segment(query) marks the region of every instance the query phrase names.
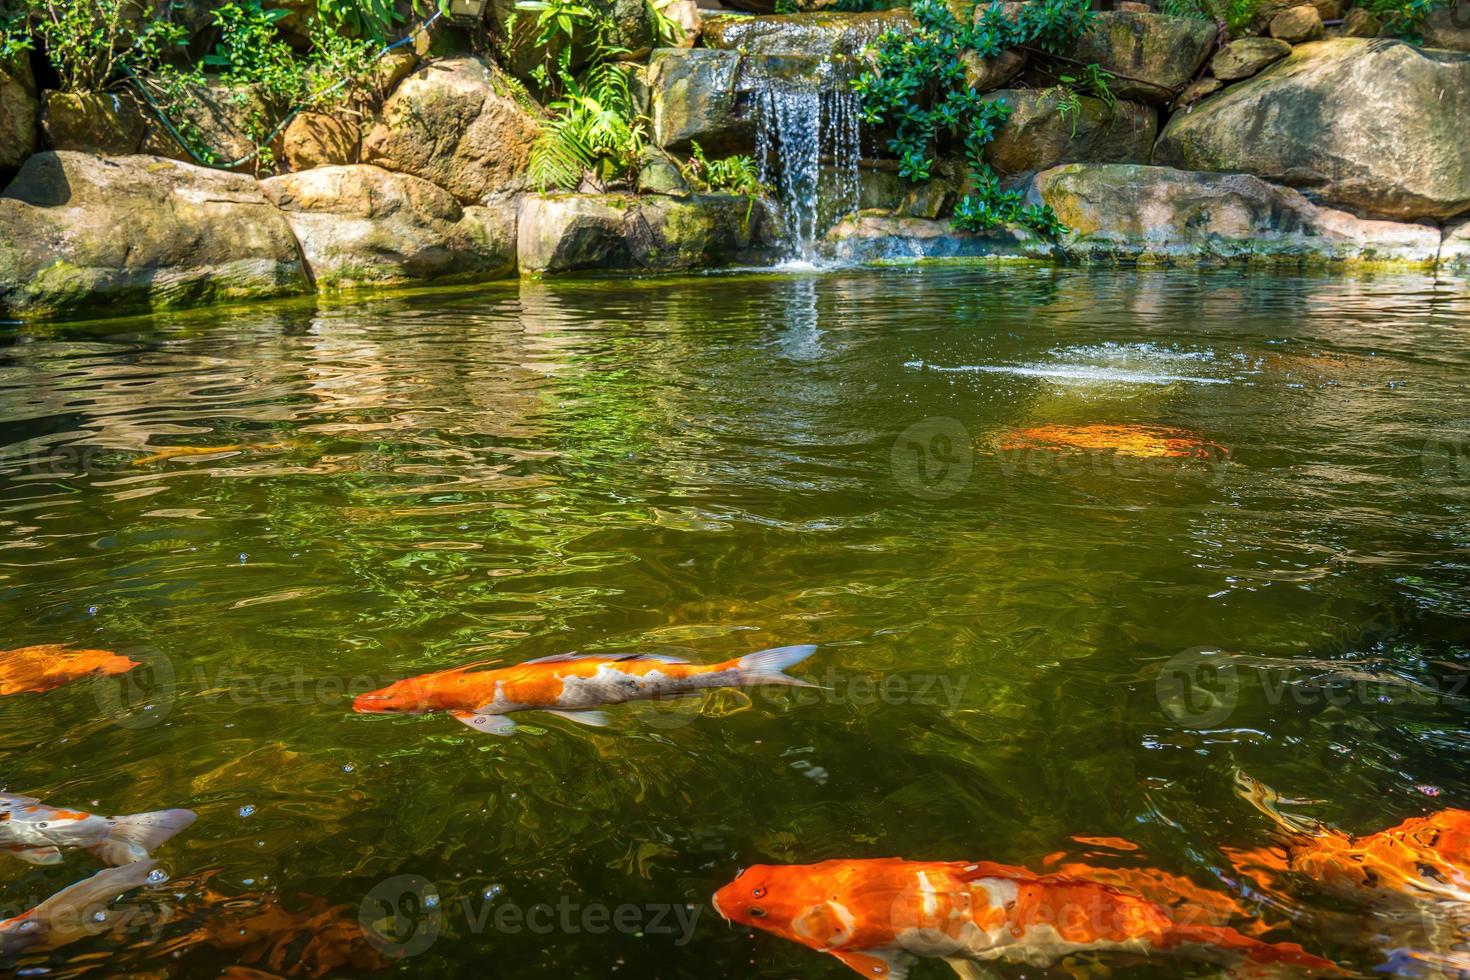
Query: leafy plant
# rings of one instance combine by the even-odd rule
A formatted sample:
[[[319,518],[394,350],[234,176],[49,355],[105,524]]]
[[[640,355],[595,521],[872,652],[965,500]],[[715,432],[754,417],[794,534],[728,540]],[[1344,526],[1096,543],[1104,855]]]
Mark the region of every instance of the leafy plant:
[[[140,0],[36,0],[28,25],[43,43],[48,56],[60,79],[63,92],[90,92],[102,90],[125,69],[142,70],[159,62],[168,51],[182,45],[186,39],[183,27],[168,21],[151,18]],[[5,31],[4,47],[19,51],[30,42],[20,39],[20,30],[13,25]]]
[[[12,18],[0,18],[0,67],[33,48],[33,44],[25,18],[17,16]]]
[[[685,178],[694,184],[708,190],[742,196],[747,199],[747,210],[742,224],[748,225],[756,201],[770,191],[760,179],[759,167],[753,158],[747,155],[734,155],[718,160],[709,160],[698,143],[691,140],[691,155],[688,163],[681,168]]]
[[[956,205],[952,221],[957,228],[977,230],[1008,222],[1021,222],[1041,233],[1053,235],[1060,226],[1046,205],[1025,207],[1020,192],[1002,190],[999,180],[984,159],[984,150],[1009,116],[1010,107],[1001,100],[983,98],[967,86],[964,56],[995,57],[1010,47],[1023,45],[1059,55],[1092,24],[1090,0],[1042,0],[1024,5],[1013,19],[997,1],[982,9],[974,1],[957,12],[941,0],[915,0],[910,9],[918,25],[913,31],[889,30],[871,45],[871,68],[852,83],[862,102],[862,119],[869,124],[893,126],[895,134],[887,144],[899,160],[899,175],[916,182],[929,179],[940,147],[957,142],[963,147],[969,190]]]
[[[627,67],[618,60],[627,50],[608,41],[614,25],[606,15],[579,0],[524,0],[516,5],[517,12],[534,13],[535,44],[545,53],[542,63],[531,73],[539,86],[554,96],[547,106],[550,116],[530,150],[529,181],[540,190],[575,187],[589,171],[602,183],[624,178],[637,167],[647,136],[645,119],[639,114]],[[650,0],[647,6],[659,43],[670,43],[681,28],[663,12],[670,0]],[[574,46],[589,53],[586,67],[576,74],[572,70]],[[512,18],[511,34],[517,29]]]
[[[1362,0],[1361,6],[1381,20],[1389,33],[1417,44],[1422,43],[1421,26],[1424,18],[1438,8],[1446,6],[1449,0]]]
[[[404,18],[398,13],[392,0],[317,0],[317,8],[320,21],[332,24],[349,37],[384,44]]]
[[[1265,0],[1160,0],[1160,11],[1165,14],[1214,21],[1225,36],[1240,36],[1255,19]]]

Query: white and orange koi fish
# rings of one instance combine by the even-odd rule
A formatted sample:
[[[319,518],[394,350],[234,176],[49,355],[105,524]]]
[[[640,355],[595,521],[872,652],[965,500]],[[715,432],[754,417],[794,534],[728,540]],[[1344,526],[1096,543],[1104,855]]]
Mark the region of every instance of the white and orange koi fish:
[[[157,862],[143,861],[100,871],[89,878],[67,887],[31,910],[0,922],[0,956],[13,956],[23,952],[55,949],[107,929],[107,907],[124,894],[147,883]]]
[[[1009,962],[1046,968],[1077,952],[1167,954],[1222,965],[1246,975],[1261,976],[1318,972],[1340,974],[1335,965],[1291,943],[1265,943],[1177,907],[1169,909],[1125,889],[1064,875],[1036,874],[1024,868],[988,862],[925,862],[890,859],[829,860],[815,865],[753,866],[715,893],[713,907],[726,919],[772,933],[831,956],[872,980],[903,980],[919,958],[941,958],[964,980],[994,977],[987,965]]]
[[[471,670],[479,664],[409,678],[355,698],[354,710],[360,713],[421,713],[444,710],[465,725],[482,732],[506,735],[517,727],[508,715],[517,711],[541,710],[584,725],[602,727],[610,721],[598,707],[632,701],[673,698],[719,687],[789,686],[812,687],[812,683],[782,672],[809,657],[817,647],[804,645],[771,649],[716,664],[695,664],[668,656],[645,654],[560,654],[498,669]]]
[[[176,809],[113,817],[95,815],[84,811],[50,807],[33,798],[0,793],[0,849],[31,864],[50,865],[62,862],[61,848],[83,848],[107,864],[121,865],[144,861],[150,857],[152,850],[191,825],[197,817],[191,810]]]

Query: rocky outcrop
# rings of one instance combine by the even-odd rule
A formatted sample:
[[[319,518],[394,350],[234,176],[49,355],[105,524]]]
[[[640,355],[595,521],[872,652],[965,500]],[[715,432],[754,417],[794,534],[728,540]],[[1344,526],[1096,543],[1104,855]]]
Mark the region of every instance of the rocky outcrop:
[[[1286,9],[1275,15],[1270,22],[1268,28],[1271,37],[1293,44],[1323,39],[1325,29],[1321,16],[1315,7],[1309,4],[1303,4]]]
[[[716,154],[747,150],[755,138],[755,119],[753,108],[740,91],[742,57],[731,50],[691,49],[661,49],[655,52],[649,65],[650,114],[654,141],[665,149],[687,150],[691,142],[698,142],[705,151]]]
[[[108,155],[124,155],[138,153],[148,130],[148,122],[133,97],[127,93],[66,93],[52,90],[45,93],[41,114],[41,123],[47,147],[54,150],[74,151]]]
[[[763,203],[726,195],[700,195],[681,198],[650,196],[641,198],[621,195],[556,194],[526,196],[520,209],[518,235],[518,261],[522,274],[549,274],[593,270],[648,272],[686,270],[754,261],[771,247],[773,223]]]
[[[447,191],[423,179],[367,165],[326,166],[262,181],[263,194],[284,213],[318,288],[326,290],[440,279],[485,280],[513,274],[515,267],[515,210],[513,204],[462,207]]]
[[[1291,44],[1274,38],[1248,37],[1235,40],[1220,49],[1211,59],[1210,69],[1214,77],[1222,81],[1235,81],[1251,77],[1270,65],[1289,55],[1291,51]]]
[[[263,139],[278,115],[255,87],[216,84],[195,92],[189,104],[176,111],[179,127],[189,140],[193,149],[217,166],[233,165],[240,170],[253,173],[256,168],[256,138]],[[177,140],[150,117],[148,130],[142,143],[141,152],[193,163],[193,157]]]
[[[897,263],[938,259],[1004,258],[1050,260],[1058,253],[1055,247],[1021,226],[1011,225],[978,233],[956,232],[947,221],[860,212],[845,219],[830,229],[821,244],[822,254],[834,261],[869,263]]]
[[[356,162],[359,154],[360,131],[356,122],[320,113],[302,113],[294,118],[287,126],[281,138],[281,157],[290,171],[303,171],[318,167],[351,164]]]
[[[1195,75],[1215,45],[1217,28],[1207,20],[1129,11],[1111,11],[1098,14],[1092,27],[1067,54],[1081,64],[1095,63],[1117,76],[1109,85],[1117,98],[1167,104]]]
[[[477,203],[494,194],[523,189],[530,148],[538,133],[537,108],[517,83],[487,61],[473,57],[455,57],[436,62],[411,75],[385,103],[380,120],[363,143],[362,162],[420,177],[444,187],[463,204]]]
[[[973,51],[966,51],[960,56],[965,70],[965,85],[977,92],[986,92],[1002,87],[1016,77],[1027,66],[1027,53],[1016,49],[1008,49],[993,57],[982,58]]]
[[[890,29],[910,30],[915,22],[906,9],[858,14],[813,13],[783,16],[757,17],[724,15],[707,18],[703,23],[702,36],[705,47],[760,56],[794,56],[817,59],[858,56],[866,45]]]
[[[859,210],[884,213],[891,216],[912,217],[934,219],[949,209],[958,195],[959,181],[936,173],[930,180],[914,183],[899,175],[896,168],[863,167],[859,173]]]
[[[39,108],[35,84],[27,58],[20,57],[9,63],[0,63],[0,175],[15,171],[37,148]]]
[[[1293,189],[1272,185],[1252,176],[1191,173],[1161,167],[1126,165],[1066,165],[1036,175],[1031,188],[1031,199],[1049,204],[1071,231],[1065,244],[1069,253],[1084,259],[1130,260],[1159,263],[1207,260],[1305,264],[1335,262],[1385,262],[1433,265],[1439,250],[1440,232],[1432,225],[1361,219],[1342,211],[1317,206]]]
[[[1154,162],[1190,170],[1246,172],[1310,192],[1326,202],[1366,214],[1406,219],[1451,217],[1470,208],[1470,140],[1465,140],[1465,106],[1470,105],[1470,55],[1419,49],[1405,43],[1342,38],[1299,46],[1286,60],[1171,119],[1155,147]]]
[[[33,155],[0,199],[0,307],[18,315],[68,314],[100,309],[113,313],[134,309],[165,308],[306,292],[310,287],[289,226],[251,178],[144,155],[105,159],[87,154],[63,151]]]
[[[1026,175],[1066,162],[1147,162],[1158,131],[1157,112],[1152,106],[1123,101],[1111,108],[1100,99],[1080,96],[1077,112],[1064,115],[1059,111],[1060,94],[1053,89],[1015,89],[992,93],[986,100],[1002,101],[1011,106],[1011,114],[984,152],[987,160],[998,173],[1007,176]]]
[[[1470,0],[1451,0],[1447,4],[1431,11],[1423,19],[1420,30],[1424,46],[1466,52],[1470,52]]]

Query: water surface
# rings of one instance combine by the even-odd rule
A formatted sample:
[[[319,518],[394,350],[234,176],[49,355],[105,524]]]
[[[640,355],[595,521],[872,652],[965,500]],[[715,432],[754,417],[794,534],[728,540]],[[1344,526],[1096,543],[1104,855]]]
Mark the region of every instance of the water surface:
[[[405,874],[434,884],[437,904],[400,903],[405,922],[437,922],[437,938],[387,966],[412,976],[837,977],[831,958],[720,922],[707,897],[745,864],[878,856],[1027,863],[1086,850],[1073,836],[1129,839],[1152,865],[1254,901],[1224,852],[1263,844],[1268,823],[1231,792],[1237,767],[1310,805],[1301,811],[1361,833],[1443,806],[1469,807],[1470,290],[1416,277],[1321,278],[957,268],[523,285],[65,326],[8,327],[0,345],[0,649],[61,641],[128,652],[147,665],[128,678],[9,698],[0,707],[0,777],[8,790],[117,813],[186,805],[201,819],[160,853],[173,877],[166,921],[19,962],[54,975],[214,976],[236,964],[284,975],[362,976],[379,962],[353,930]],[[801,672],[829,688],[618,708],[612,734],[528,714],[514,739],[480,736],[445,719],[354,716],[347,692],[474,660],[513,662],[560,652],[657,650],[709,661],[794,642],[822,646]],[[1008,445],[1014,429],[1153,426],[1197,436],[1199,454],[1148,458]],[[1278,933],[1366,974],[1386,958],[1353,917],[1296,896]],[[4,865],[3,903],[22,907],[95,869],[77,854],[59,869]],[[498,909],[563,908],[548,931]],[[1198,968],[1166,964],[1119,975],[1194,975]]]

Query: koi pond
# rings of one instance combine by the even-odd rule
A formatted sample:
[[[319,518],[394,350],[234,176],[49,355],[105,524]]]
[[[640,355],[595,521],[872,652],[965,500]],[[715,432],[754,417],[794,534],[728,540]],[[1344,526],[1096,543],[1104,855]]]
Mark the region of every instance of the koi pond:
[[[519,284],[77,324],[0,327],[0,650],[0,790],[73,811],[123,815],[182,807],[198,819],[152,843],[148,883],[116,890],[60,941],[0,944],[0,973],[60,977],[836,977],[981,975],[953,931],[930,952],[838,954],[838,933],[903,942],[905,900],[875,885],[861,896],[804,897],[736,875],[745,867],[898,857],[1006,878],[983,861],[1147,896],[1165,916],[1215,928],[1202,947],[1294,944],[1354,975],[1454,976],[1468,958],[1465,834],[1411,822],[1470,808],[1470,299],[1463,281],[936,265],[841,272]],[[507,735],[477,732],[444,712],[361,714],[353,699],[402,679],[472,664],[480,671],[559,654],[655,654],[705,665],[807,643],[817,650],[785,670],[815,687],[736,685],[606,707],[609,727],[526,709]],[[1004,976],[1218,976],[1231,956],[1189,955],[1170,925],[1111,952],[1088,946],[1113,924],[1048,920],[1031,960],[990,964]],[[56,852],[1,855],[0,905],[16,916],[124,858],[64,843]]]

